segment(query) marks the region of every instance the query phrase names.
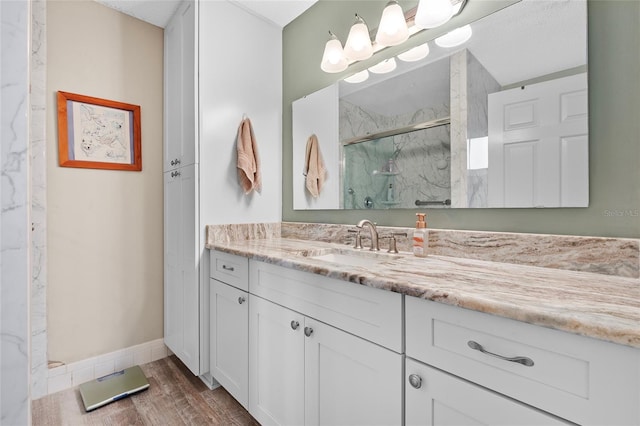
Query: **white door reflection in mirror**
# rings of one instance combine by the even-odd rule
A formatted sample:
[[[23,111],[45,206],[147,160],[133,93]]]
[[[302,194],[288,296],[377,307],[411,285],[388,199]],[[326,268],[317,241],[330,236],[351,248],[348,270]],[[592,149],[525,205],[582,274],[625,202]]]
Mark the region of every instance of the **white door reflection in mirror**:
[[[588,110],[587,77],[584,73],[499,92],[489,95],[489,158],[488,187],[489,207],[588,207]]]

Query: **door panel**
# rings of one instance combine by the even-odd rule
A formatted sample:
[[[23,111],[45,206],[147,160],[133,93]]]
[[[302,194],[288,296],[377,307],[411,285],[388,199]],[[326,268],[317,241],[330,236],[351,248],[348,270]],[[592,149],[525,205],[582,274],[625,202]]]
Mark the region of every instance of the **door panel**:
[[[304,421],[304,350],[303,331],[304,321],[303,316],[295,312],[250,294],[249,299],[250,324],[249,329],[249,411],[262,425],[302,425]]]
[[[313,330],[310,336],[305,336],[305,425],[399,425],[402,421],[402,374],[402,355],[396,353],[360,338],[306,317],[305,322],[305,331],[309,329]]]

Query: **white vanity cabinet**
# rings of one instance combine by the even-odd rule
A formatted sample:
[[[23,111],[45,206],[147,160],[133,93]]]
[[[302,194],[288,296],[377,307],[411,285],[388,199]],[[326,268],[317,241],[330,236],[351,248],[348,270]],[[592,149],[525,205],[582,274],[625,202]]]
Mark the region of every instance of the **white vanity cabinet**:
[[[249,347],[249,305],[248,284],[248,259],[216,251],[210,251],[210,329],[211,333],[210,342],[210,373],[245,409],[249,409],[248,400],[249,370],[248,365]]]
[[[402,376],[403,358],[401,354],[366,339],[354,331],[360,329],[377,341],[395,343],[395,337],[402,336],[402,295],[356,285],[260,262],[251,261],[250,265],[249,380],[249,412],[263,425],[311,425],[330,424],[371,425],[398,425],[402,423]],[[378,328],[385,329],[396,328],[396,335],[390,340],[386,330],[376,334]]]
[[[465,414],[471,419],[491,424],[522,424],[515,421],[526,418],[528,424],[556,424],[563,421],[587,425],[640,425],[640,353],[637,349],[469,310],[406,296],[405,300],[406,316],[406,412],[407,424],[429,420],[426,424],[451,424],[437,419],[447,419],[451,415]],[[440,412],[442,417],[425,412],[425,403]],[[474,401],[486,400],[487,410]]]

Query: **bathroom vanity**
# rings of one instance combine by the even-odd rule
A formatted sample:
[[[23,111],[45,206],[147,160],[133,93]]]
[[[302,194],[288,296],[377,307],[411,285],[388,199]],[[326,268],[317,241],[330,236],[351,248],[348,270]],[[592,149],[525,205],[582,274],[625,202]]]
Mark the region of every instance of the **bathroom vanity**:
[[[210,242],[211,330],[211,373],[261,424],[420,424],[640,424],[640,293],[639,279],[443,256],[420,259],[404,252],[397,255],[353,249],[343,244],[281,238]]]

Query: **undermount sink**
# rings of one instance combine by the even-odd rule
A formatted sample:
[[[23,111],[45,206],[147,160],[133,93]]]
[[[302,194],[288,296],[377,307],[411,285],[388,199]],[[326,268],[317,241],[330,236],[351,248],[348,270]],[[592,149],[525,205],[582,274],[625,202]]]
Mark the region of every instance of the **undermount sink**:
[[[341,254],[337,253],[331,253],[327,254],[310,257],[314,259],[335,263],[353,266],[369,267],[380,263],[378,259],[357,256]]]
[[[360,267],[370,267],[393,260],[388,256],[383,254],[373,253],[364,253],[356,252],[352,253],[336,252],[329,252],[331,253],[320,254],[312,256],[308,258],[344,265]]]

